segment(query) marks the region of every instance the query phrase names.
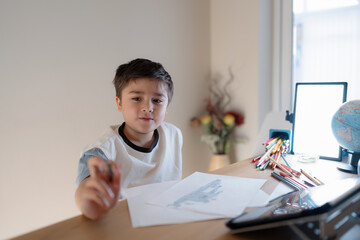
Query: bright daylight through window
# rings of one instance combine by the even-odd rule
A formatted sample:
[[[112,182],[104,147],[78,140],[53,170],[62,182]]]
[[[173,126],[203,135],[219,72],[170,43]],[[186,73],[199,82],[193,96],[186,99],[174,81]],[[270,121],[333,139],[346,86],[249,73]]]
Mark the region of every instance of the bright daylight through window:
[[[360,0],[293,0],[293,62],[292,66],[293,90],[296,82],[348,82],[348,91],[347,100],[360,99],[360,70],[359,66],[360,60]]]
[[[295,96],[295,83],[310,82],[347,82],[347,101],[360,98],[360,0],[293,0],[293,26],[292,59],[292,82],[293,96]],[[339,153],[339,145],[331,131],[331,119],[344,100],[342,96],[343,91],[341,87],[335,94],[328,90],[329,86],[321,85],[310,85],[305,87],[307,92],[298,92],[296,110],[299,114],[295,114],[294,135],[294,153],[296,149],[301,153],[311,153],[336,158]],[[315,139],[314,143],[309,148],[309,139]],[[320,141],[322,136],[332,142]],[[322,147],[320,143],[326,143]]]

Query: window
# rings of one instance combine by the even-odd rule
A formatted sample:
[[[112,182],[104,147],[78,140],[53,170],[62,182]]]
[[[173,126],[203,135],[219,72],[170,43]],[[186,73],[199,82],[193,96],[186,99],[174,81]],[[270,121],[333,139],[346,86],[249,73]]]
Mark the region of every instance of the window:
[[[356,99],[360,99],[360,1],[356,0],[293,0],[293,28],[292,61],[292,81],[293,97],[296,82],[348,82],[348,94],[347,100]]]
[[[280,32],[283,42],[286,36],[292,36],[291,56],[291,85],[287,79],[281,79],[281,82],[290,84],[288,89],[292,88],[292,98],[294,98],[295,92],[295,86],[297,83],[316,82],[347,82],[347,100],[360,99],[360,0],[293,0],[290,8],[285,5],[286,0],[279,0],[281,4],[282,16],[286,16],[285,21],[292,22],[292,28],[285,28]],[[280,69],[290,69],[286,62],[280,62]],[[330,131],[330,125],[329,123],[324,131]],[[288,47],[282,51],[290,51]],[[337,103],[333,103],[328,107],[332,107]],[[328,116],[329,120],[328,123],[331,122],[331,116]],[[307,103],[316,109],[312,103]],[[291,17],[287,17],[291,11]],[[307,122],[306,129],[310,125]],[[330,134],[327,138],[332,138]],[[327,124],[324,119],[324,124]]]

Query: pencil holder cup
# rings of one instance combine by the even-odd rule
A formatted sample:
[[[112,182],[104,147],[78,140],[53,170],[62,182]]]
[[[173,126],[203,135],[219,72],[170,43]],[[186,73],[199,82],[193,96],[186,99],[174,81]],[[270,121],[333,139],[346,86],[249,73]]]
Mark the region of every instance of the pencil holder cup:
[[[293,130],[287,129],[270,129],[269,132],[269,138],[276,137],[280,137],[286,140],[289,140],[289,145],[287,153],[288,152],[289,152],[291,148],[292,131]]]

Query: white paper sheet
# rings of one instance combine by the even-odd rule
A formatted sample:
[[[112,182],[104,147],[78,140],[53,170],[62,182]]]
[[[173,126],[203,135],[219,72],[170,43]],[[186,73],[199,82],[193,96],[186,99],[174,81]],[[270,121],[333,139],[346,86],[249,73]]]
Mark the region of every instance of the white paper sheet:
[[[280,182],[276,187],[269,197],[269,201],[270,201],[278,197],[290,192],[294,191],[294,189],[293,189],[287,185],[281,182]]]
[[[260,189],[254,196],[247,206],[248,207],[262,207],[267,205],[269,201],[269,195]]]
[[[133,228],[140,227],[159,225],[197,221],[215,219],[222,218],[216,215],[178,210],[177,209],[165,208],[158,206],[146,204],[146,202],[160,194],[165,191],[179,181],[170,181],[172,182],[167,182],[145,185],[124,190],[124,194],[127,199]]]
[[[247,206],[248,207],[261,207],[265,206],[272,200],[278,197],[293,191],[295,190],[293,189],[287,185],[280,182],[276,187],[272,193],[271,196],[260,189],[255,195],[252,200],[251,200]]]
[[[232,218],[242,213],[266,180],[262,179],[243,178],[195,172],[195,173],[191,175],[174,185],[151,200],[147,203],[162,207],[166,209],[189,211],[201,213],[212,214],[224,217]]]

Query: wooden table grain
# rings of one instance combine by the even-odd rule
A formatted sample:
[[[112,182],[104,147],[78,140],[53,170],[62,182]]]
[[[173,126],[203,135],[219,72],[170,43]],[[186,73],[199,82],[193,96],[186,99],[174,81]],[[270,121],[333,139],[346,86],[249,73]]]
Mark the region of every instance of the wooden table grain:
[[[134,228],[132,227],[127,200],[123,200],[103,218],[94,221],[80,215],[52,225],[31,232],[14,238],[19,240],[34,239],[54,240],[61,239],[100,239],[104,240],[111,239],[175,239],[204,239],[208,240],[215,239],[223,240],[240,239],[273,239],[296,238],[288,228],[264,230],[250,233],[244,233],[235,235],[230,233],[229,229],[224,225],[228,219],[220,219],[179,224]],[[276,179],[272,178],[270,169],[262,171],[256,169],[250,158],[230,165],[212,172],[211,173],[215,174],[244,177],[262,179],[268,180],[262,187],[263,191],[269,194],[274,190],[279,183]],[[341,172],[336,169],[338,162],[323,160],[318,160],[313,163],[300,163],[294,159],[290,159],[294,168],[298,169],[302,168],[310,171],[325,183],[349,177],[353,177],[355,175]]]

